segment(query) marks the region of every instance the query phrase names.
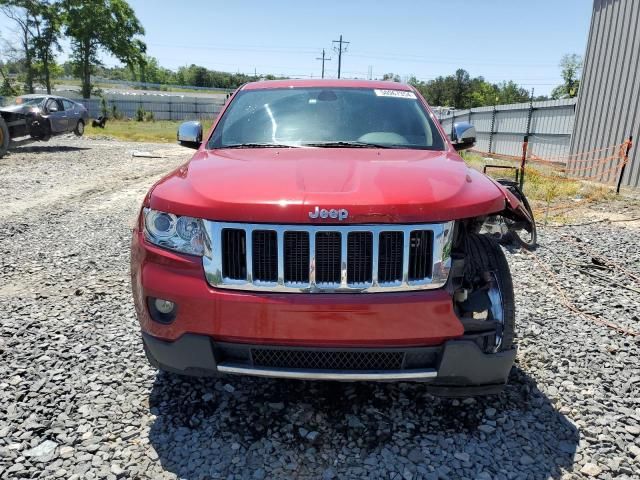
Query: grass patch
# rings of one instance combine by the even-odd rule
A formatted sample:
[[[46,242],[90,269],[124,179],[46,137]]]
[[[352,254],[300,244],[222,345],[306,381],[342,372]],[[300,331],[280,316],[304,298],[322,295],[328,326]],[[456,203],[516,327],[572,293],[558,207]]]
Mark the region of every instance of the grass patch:
[[[177,130],[182,121],[159,121],[141,122],[130,120],[108,120],[104,129],[92,127],[90,121],[86,128],[86,136],[93,137],[107,136],[126,141],[153,142],[164,143],[172,143],[176,142]],[[204,132],[208,131],[212,123],[212,120],[202,120]]]
[[[529,164],[525,170],[524,192],[531,204],[537,216],[542,214],[548,215],[548,219],[557,222],[567,221],[566,214],[575,208],[587,203],[612,199],[616,196],[614,189],[609,186],[561,177],[550,165]],[[461,152],[461,156],[469,166],[482,172],[484,165],[519,166],[519,162],[499,159],[487,159],[475,152]],[[492,178],[513,178],[513,171],[493,169],[487,172]]]

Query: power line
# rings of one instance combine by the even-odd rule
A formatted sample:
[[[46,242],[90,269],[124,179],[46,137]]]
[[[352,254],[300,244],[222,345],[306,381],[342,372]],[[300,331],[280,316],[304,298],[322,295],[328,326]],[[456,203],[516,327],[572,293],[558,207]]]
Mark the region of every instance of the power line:
[[[335,44],[333,49],[338,52],[338,80],[341,76],[341,63],[342,53],[347,51],[348,45],[351,42],[343,41],[343,37],[341,33],[339,40],[335,40],[334,39],[333,44],[339,43],[337,44],[339,44],[337,51]],[[343,47],[344,44],[344,49]]]
[[[321,60],[322,62],[322,71],[321,78],[324,78],[325,72],[325,60],[328,61],[332,60],[331,59],[329,56],[329,58],[325,58],[325,50],[323,47],[322,53],[322,57],[316,57],[316,60]]]
[[[229,45],[220,44],[212,45],[203,44],[193,45],[156,43],[148,42],[147,45],[152,46],[166,47],[176,49],[187,49],[191,50],[195,49],[206,50],[237,51],[244,51],[260,53],[263,52],[267,52],[291,54],[307,54],[316,51],[315,47],[274,46],[266,45],[237,45],[239,44]]]

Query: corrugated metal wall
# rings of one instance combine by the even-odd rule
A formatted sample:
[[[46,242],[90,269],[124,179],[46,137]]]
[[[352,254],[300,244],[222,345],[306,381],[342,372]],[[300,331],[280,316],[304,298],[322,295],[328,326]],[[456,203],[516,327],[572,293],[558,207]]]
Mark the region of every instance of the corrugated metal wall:
[[[523,139],[527,132],[527,124],[531,115],[529,130],[529,153],[541,158],[553,160],[568,156],[574,122],[575,99],[513,104],[474,108],[469,110],[459,110],[452,114],[440,117],[441,122],[446,132],[450,132],[452,122],[467,121],[476,126],[477,134],[476,150],[484,152],[517,157],[521,156]]]
[[[640,42],[640,0],[594,0],[589,37],[579,95],[579,99],[571,148],[573,154],[592,150],[623,142],[629,135],[633,135],[635,142],[623,179],[622,185],[640,187],[640,144],[638,136],[640,125],[640,74],[639,70]],[[591,176],[598,173],[598,168],[584,171],[584,176]],[[619,172],[610,171],[601,179],[606,181]]]

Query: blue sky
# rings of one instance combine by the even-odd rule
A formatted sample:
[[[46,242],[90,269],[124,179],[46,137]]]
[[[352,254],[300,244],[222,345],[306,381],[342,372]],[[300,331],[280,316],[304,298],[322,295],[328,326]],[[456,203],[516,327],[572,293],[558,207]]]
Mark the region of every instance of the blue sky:
[[[332,51],[332,42],[341,34],[350,43],[343,57],[342,76],[366,78],[371,67],[374,78],[391,71],[403,77],[410,75],[426,80],[451,73],[458,67],[466,68],[472,76],[481,75],[493,82],[512,79],[526,88],[536,87],[536,94],[546,94],[560,81],[558,62],[563,53],[585,53],[592,4],[591,0],[539,0],[535,2],[496,0],[428,0],[407,2],[337,1],[307,2],[287,0],[218,2],[199,0],[129,0],[145,28],[149,54],[158,58],[162,65],[173,68],[193,63],[224,71],[269,73],[308,77],[320,75],[321,62],[316,60],[324,47],[332,60],[326,64],[326,76],[336,76],[338,55]],[[6,19],[0,19],[0,31],[5,39],[11,37]],[[106,64],[115,64],[114,60],[105,58]]]

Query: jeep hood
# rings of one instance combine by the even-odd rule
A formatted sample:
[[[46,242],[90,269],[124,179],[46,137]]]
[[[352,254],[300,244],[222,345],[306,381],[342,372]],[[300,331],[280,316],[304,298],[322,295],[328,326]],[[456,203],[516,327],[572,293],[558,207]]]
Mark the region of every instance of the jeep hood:
[[[339,223],[411,223],[444,221],[479,216],[504,210],[507,196],[502,188],[480,173],[468,167],[455,152],[397,149],[288,148],[280,149],[251,149],[199,150],[192,160],[158,182],[145,201],[154,209],[213,220],[240,222],[273,223],[310,223],[309,214],[316,206],[326,209],[347,209],[349,217]],[[338,223],[337,219],[326,218],[321,223]]]

